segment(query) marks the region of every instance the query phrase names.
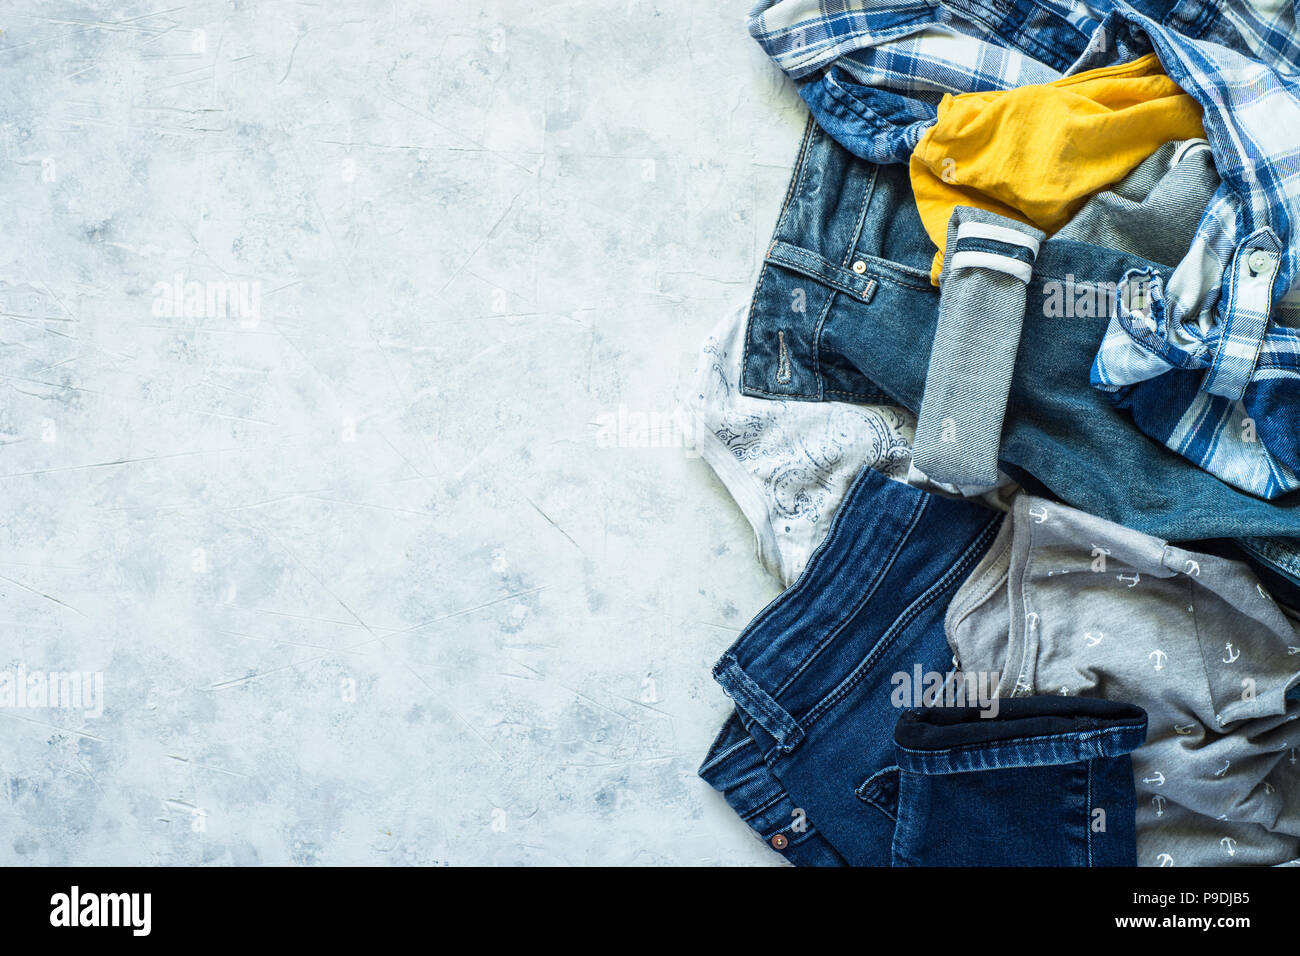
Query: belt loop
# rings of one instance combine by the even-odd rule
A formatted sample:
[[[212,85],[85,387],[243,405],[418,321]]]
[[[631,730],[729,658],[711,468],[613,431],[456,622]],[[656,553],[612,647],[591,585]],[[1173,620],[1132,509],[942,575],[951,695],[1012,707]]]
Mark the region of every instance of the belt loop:
[[[914,441],[913,466],[933,482],[975,489],[990,489],[998,484],[998,452],[1027,299],[1027,287],[1044,233],[1023,223],[970,207],[958,206],[949,221],[938,318]]]
[[[776,742],[781,753],[790,753],[804,737],[804,733],[792,716],[785,711],[773,698],[749,677],[731,654],[727,653],[718,661],[713,670],[713,676],[724,691],[736,704],[747,712]]]
[[[1253,234],[1236,249],[1228,275],[1227,287],[1219,313],[1222,329],[1212,362],[1201,384],[1202,391],[1236,401],[1240,401],[1255,372],[1272,309],[1273,283],[1281,264],[1280,247],[1270,230],[1266,228]]]

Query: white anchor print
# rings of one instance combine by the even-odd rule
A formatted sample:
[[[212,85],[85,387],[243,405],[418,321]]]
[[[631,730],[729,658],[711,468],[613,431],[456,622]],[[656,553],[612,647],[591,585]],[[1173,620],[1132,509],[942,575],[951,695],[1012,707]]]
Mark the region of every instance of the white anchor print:
[[[1225,759],[1225,767],[1214,773],[1214,776],[1219,778],[1223,777],[1226,773],[1230,766],[1230,761]]]
[[[1100,644],[1104,638],[1104,633],[1100,632],[1086,632],[1084,635],[1088,647],[1094,647]]]
[[[1160,818],[1163,814],[1163,808],[1167,801],[1162,795],[1156,795],[1152,797],[1151,803],[1156,809],[1156,816]]]
[[[1148,659],[1155,659],[1156,662],[1154,668],[1157,672],[1163,669],[1163,662],[1167,659],[1167,655],[1161,650],[1157,649],[1148,655]]]
[[[1300,747],[1292,747],[1290,750],[1289,763],[1294,766],[1300,758]]]
[[[1185,562],[1184,572],[1190,576],[1199,576],[1200,572],[1200,567],[1199,562],[1190,559]]]
[[[1269,782],[1265,781],[1263,785],[1266,795],[1270,795],[1275,792],[1275,787]]]
[[[1161,853],[1157,858],[1160,867],[1170,867],[1174,865],[1174,861],[1171,855],[1167,853]]]
[[[1026,616],[1026,621],[1029,628],[1032,631],[1036,629],[1039,621],[1041,617],[1035,612],[1029,612]]]
[[[1235,846],[1237,841],[1230,837],[1223,837],[1220,842],[1220,845],[1225,847],[1229,856],[1235,856]]]
[[[1029,509],[1028,513],[1035,521],[1035,522],[1040,524],[1046,521],[1048,516],[1048,511],[1044,508],[1035,508]]]
[[[1131,576],[1122,574],[1116,576],[1118,580],[1130,582],[1127,587],[1131,588],[1136,586],[1141,580],[1140,573],[1134,572]]]
[[[1153,783],[1157,786],[1161,786],[1165,783],[1165,778],[1162,772],[1156,770],[1153,777],[1149,778],[1143,778],[1143,783]]]
[[[1226,663],[1233,663],[1241,656],[1241,652],[1238,649],[1235,654],[1231,642],[1227,642],[1225,650],[1228,656],[1221,658],[1221,662]]]

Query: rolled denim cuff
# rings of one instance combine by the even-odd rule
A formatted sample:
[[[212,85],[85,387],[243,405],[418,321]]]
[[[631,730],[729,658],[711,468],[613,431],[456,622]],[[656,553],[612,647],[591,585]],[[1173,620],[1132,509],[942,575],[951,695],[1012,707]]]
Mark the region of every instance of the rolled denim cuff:
[[[981,707],[931,708],[903,713],[894,731],[898,767],[903,770],[923,774],[947,774],[1024,767],[1059,765],[1128,754],[1146,742],[1147,716],[1142,708],[1126,703],[1087,698],[1040,696],[1000,700],[996,717],[986,717]]]
[[[933,482],[988,489],[998,484],[998,452],[1025,311],[1027,287],[1044,233],[1030,226],[980,209],[958,206],[949,221],[941,286],[940,308],[915,435],[912,463]]]

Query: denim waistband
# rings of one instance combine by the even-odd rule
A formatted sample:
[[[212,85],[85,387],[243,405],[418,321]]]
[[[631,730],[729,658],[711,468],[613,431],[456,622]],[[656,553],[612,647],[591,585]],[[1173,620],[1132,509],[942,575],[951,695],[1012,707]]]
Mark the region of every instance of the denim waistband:
[[[728,804],[759,837],[781,851],[787,860],[798,866],[843,866],[847,864],[830,843],[806,817],[765,762],[754,740],[745,730],[738,716],[733,713],[724,724],[699,770],[699,776],[720,792]]]
[[[1129,754],[1144,743],[1147,732],[1147,713],[1135,705],[1099,699],[1045,696],[1002,700],[998,720],[986,720],[980,708],[936,708],[903,713],[895,730],[898,766],[903,770],[929,774],[945,774],[1019,767],[1061,764]]]
[[[790,796],[766,762],[736,713],[727,719],[699,769],[699,776],[719,792],[740,818],[762,839],[796,866],[844,866],[849,865]]]

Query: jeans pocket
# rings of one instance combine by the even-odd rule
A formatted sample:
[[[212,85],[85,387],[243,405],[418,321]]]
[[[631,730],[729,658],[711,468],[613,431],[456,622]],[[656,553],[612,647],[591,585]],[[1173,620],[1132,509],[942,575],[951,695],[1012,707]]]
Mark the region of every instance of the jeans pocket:
[[[881,770],[874,774],[861,784],[855,792],[859,799],[883,813],[893,822],[897,820],[900,769],[896,765]]]

